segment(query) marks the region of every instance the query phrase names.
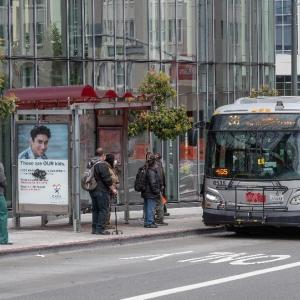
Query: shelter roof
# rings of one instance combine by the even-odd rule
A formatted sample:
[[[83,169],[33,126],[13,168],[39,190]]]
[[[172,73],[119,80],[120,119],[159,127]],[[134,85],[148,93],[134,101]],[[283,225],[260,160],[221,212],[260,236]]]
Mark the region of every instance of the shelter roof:
[[[98,90],[89,85],[78,85],[76,86],[55,86],[49,87],[27,88],[10,89],[5,92],[5,96],[9,96],[14,95],[18,99],[17,102],[18,109],[42,109],[65,108],[75,103],[99,103],[105,100],[120,99],[129,99],[127,98],[135,99],[139,98],[145,100],[145,95],[134,96],[131,92],[126,92],[120,96],[113,90]]]

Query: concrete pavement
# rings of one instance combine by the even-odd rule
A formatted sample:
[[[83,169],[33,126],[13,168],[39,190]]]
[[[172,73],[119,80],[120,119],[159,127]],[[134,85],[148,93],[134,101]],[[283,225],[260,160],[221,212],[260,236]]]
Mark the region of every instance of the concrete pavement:
[[[44,251],[64,249],[69,249],[83,247],[125,243],[143,241],[149,239],[168,238],[202,233],[220,229],[220,227],[206,227],[202,222],[202,207],[182,207],[180,208],[171,208],[167,211],[171,214],[164,219],[169,225],[152,229],[143,227],[143,211],[130,211],[130,217],[129,224],[125,224],[124,216],[124,212],[117,212],[117,216],[118,224],[117,229],[110,229],[111,235],[104,236],[91,234],[91,214],[83,214],[81,222],[81,232],[75,233],[72,226],[68,224],[68,218],[50,219],[48,223],[45,227],[41,227],[41,217],[21,217],[21,228],[17,230],[12,227],[12,219],[9,219],[9,239],[12,245],[0,245],[0,256],[10,254],[32,252],[39,254]],[[112,212],[112,224],[115,224],[115,216]]]

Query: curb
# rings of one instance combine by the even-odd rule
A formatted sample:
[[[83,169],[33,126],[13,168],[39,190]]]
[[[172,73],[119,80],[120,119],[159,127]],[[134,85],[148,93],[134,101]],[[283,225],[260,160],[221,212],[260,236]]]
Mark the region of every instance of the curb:
[[[210,227],[208,228],[203,228],[182,230],[176,231],[164,232],[150,235],[148,234],[140,234],[132,236],[111,235],[109,239],[96,239],[92,240],[61,243],[50,245],[40,245],[28,246],[20,248],[0,250],[0,258],[4,257],[4,256],[16,254],[16,255],[37,253],[37,254],[53,252],[74,250],[82,249],[84,247],[94,247],[105,246],[122,245],[139,242],[151,241],[155,240],[172,238],[188,236],[193,236],[213,232],[219,232],[224,231],[224,227]]]

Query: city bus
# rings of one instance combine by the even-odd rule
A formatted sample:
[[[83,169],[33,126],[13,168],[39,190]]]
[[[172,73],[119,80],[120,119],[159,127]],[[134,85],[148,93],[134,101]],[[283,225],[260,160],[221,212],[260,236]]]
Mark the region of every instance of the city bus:
[[[215,111],[208,125],[204,181],[203,186],[203,222],[207,225],[224,225],[230,230],[237,231],[243,227],[268,225],[273,226],[300,226],[300,97],[277,97],[240,98],[230,105],[222,106]]]

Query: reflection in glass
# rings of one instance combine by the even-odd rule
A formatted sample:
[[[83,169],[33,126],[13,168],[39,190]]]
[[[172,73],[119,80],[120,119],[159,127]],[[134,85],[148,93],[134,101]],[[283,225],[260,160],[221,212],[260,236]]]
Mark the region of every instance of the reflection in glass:
[[[59,86],[66,85],[67,83],[67,78],[66,74],[67,74],[66,62],[58,61],[38,61],[38,86]]]
[[[34,26],[33,19],[34,21],[33,12],[33,0],[26,0],[22,1],[16,0],[12,0],[12,32],[13,38],[12,51],[13,55],[21,55],[32,56],[34,51]]]
[[[15,60],[13,63],[12,67],[13,71],[13,87],[15,88],[34,87],[35,85],[34,74],[35,74],[34,70],[35,66],[33,61]]]
[[[82,36],[81,32],[82,26],[82,20],[81,15],[82,11],[81,6],[81,1],[79,0],[71,0],[69,4],[69,39],[70,55],[71,57],[75,57],[82,56]]]
[[[43,1],[37,2],[36,7],[36,35],[37,55],[41,57],[47,57],[51,56],[55,57],[66,56],[66,20],[64,16],[66,9],[66,2],[62,0],[54,0],[50,1]]]
[[[8,0],[4,0],[0,1],[0,52],[3,54],[7,54],[8,52],[8,8]]]

